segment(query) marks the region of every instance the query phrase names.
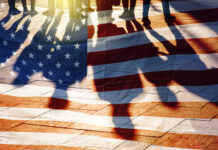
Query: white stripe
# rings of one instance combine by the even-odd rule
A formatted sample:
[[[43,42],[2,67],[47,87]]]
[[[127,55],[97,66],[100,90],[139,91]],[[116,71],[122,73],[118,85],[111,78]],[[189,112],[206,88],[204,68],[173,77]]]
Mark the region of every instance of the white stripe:
[[[143,142],[138,142],[126,140],[108,138],[92,136],[75,134],[71,134],[51,133],[45,133],[25,132],[0,132],[0,138],[1,144],[20,145],[49,145],[58,146],[79,147],[84,147],[82,148],[88,147],[93,148],[108,149],[112,149],[116,147],[118,148],[114,150],[123,149],[127,150],[126,149],[130,148],[135,149],[133,148],[138,148],[139,145],[144,145],[142,146],[147,147],[148,143]],[[148,150],[193,150],[191,149],[180,148],[172,147],[168,147],[162,146],[152,145],[148,147]],[[126,144],[124,143],[134,143],[134,145],[128,145],[128,147],[123,147],[121,146]]]
[[[216,63],[218,60],[218,53],[213,53],[215,54],[186,54],[170,55],[139,59],[116,63],[110,64],[99,65],[93,66],[89,66],[88,69],[89,74],[94,74],[93,79],[103,79],[115,77],[119,77],[128,75],[132,75],[140,73],[158,72],[161,71],[183,70],[187,70],[191,71],[198,70],[206,70],[211,69],[218,68],[218,63]]]
[[[199,149],[191,149],[187,148],[189,149],[183,148],[169,147],[162,146],[153,145],[149,146],[146,150],[201,150]]]
[[[12,107],[5,110],[0,111],[0,119],[19,120],[32,120],[39,121],[43,120],[56,121],[62,121],[69,122],[80,123],[88,125],[92,125],[102,127],[110,127],[134,129],[138,129],[153,130],[163,132],[168,132],[177,125],[179,125],[171,132],[182,133],[202,134],[207,135],[214,135],[218,136],[218,132],[212,132],[212,129],[218,131],[217,128],[218,119],[214,119],[211,121],[208,119],[198,119],[198,121],[186,120],[184,122],[185,118],[180,118],[158,117],[145,116],[133,117],[124,117],[102,116],[91,115],[87,114],[78,112],[62,110],[56,110],[48,111],[49,109],[22,108],[21,108]],[[43,114],[42,112],[48,112]]]
[[[53,90],[42,95],[37,93],[34,95],[29,91],[33,91],[30,87],[28,91],[22,90],[23,87],[18,88],[4,94],[6,95],[26,97],[36,96],[47,97],[53,97],[65,99],[67,94],[67,100],[74,102],[85,104],[117,104],[132,103],[155,102],[209,102],[218,102],[218,95],[217,91],[218,87],[218,84],[215,85],[201,86],[171,86],[167,87],[163,86],[159,87],[150,87],[131,89],[125,90],[121,90],[105,92],[95,92],[91,90],[83,89],[68,89],[67,91],[58,89],[56,89],[55,95]],[[41,89],[41,86],[34,86],[36,91]],[[3,86],[0,83],[0,90]]]
[[[203,38],[217,37],[218,35],[218,22],[213,22],[209,23],[204,23],[185,25],[180,25],[173,27],[167,27],[155,29],[136,32],[127,34],[108,37],[98,38],[97,43],[93,45],[93,43],[97,41],[94,39],[89,39],[88,42],[88,52],[107,51],[115,49],[123,48],[128,47],[156,42],[184,39]]]
[[[116,139],[108,138],[93,136],[84,135],[72,134],[51,133],[43,133],[25,132],[0,132],[0,138],[1,144],[21,145],[46,145],[63,146],[80,147],[84,147],[84,148],[88,146],[90,147],[103,148],[110,148],[110,149],[114,148],[124,142],[125,140]]]

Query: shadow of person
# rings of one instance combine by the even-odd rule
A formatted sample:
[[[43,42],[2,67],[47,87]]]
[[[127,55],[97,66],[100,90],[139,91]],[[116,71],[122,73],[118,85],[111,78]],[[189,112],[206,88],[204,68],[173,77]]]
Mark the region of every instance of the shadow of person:
[[[143,86],[141,78],[139,74],[139,70],[141,66],[140,66],[138,62],[130,64],[128,57],[130,57],[128,51],[123,50],[119,55],[114,56],[121,61],[117,62],[111,63],[111,53],[117,51],[116,49],[110,50],[106,49],[110,49],[110,45],[114,45],[113,40],[106,40],[107,36],[111,36],[111,33],[108,32],[112,31],[118,34],[123,34],[132,33],[134,29],[141,31],[143,27],[140,23],[133,19],[133,21],[126,21],[126,25],[127,31],[122,27],[118,27],[114,24],[110,23],[104,24],[98,24],[98,31],[97,35],[100,36],[97,40],[97,45],[101,45],[102,48],[101,53],[102,54],[101,58],[95,58],[98,52],[94,52],[90,55],[89,59],[94,59],[87,64],[93,66],[94,78],[94,84],[99,97],[100,98],[107,101],[111,103],[111,107],[113,119],[114,127],[115,125],[114,131],[118,136],[128,140],[132,140],[136,138],[136,131],[133,124],[131,114],[130,102],[134,99],[138,97],[143,91]],[[148,50],[152,52],[152,53],[157,52],[157,49],[152,43]],[[94,65],[98,60],[96,59],[104,59],[103,64]],[[132,38],[132,42],[138,39],[133,36],[127,38]],[[143,40],[149,40],[144,33]],[[134,46],[129,48],[134,51]],[[147,49],[142,53],[147,53]],[[134,54],[134,52],[130,54]]]
[[[13,56],[16,57],[17,53],[18,50],[20,49],[27,38],[29,31],[27,30],[30,24],[30,21],[26,16],[22,16],[16,20],[14,19],[16,21],[11,20],[10,24],[12,25],[8,28],[6,26],[6,22],[10,20],[11,16],[7,15],[4,19],[1,20],[0,37],[1,44],[0,47],[0,55],[1,53],[0,62],[2,64],[6,62],[6,61],[10,61],[10,59],[15,59],[11,57]],[[20,25],[24,19],[25,21],[21,27]]]
[[[145,77],[154,84],[158,92],[161,93],[161,89],[165,88],[168,92],[166,98],[160,97],[163,104],[170,106],[172,108],[178,104],[176,96],[175,91],[174,92],[169,88],[173,83],[177,83],[186,89],[190,92],[196,95],[204,98],[210,101],[214,101],[210,94],[201,93],[193,87],[205,86],[210,85],[216,83],[214,80],[216,72],[214,69],[208,70],[207,66],[201,60],[193,47],[187,42],[185,38],[176,26],[174,26],[174,21],[166,21],[170,32],[174,35],[176,44],[173,44],[163,36],[159,34],[153,29],[150,26],[148,32],[160,42],[163,46],[162,50],[160,49],[158,53],[157,58],[160,56],[164,56],[166,61],[160,59],[160,62],[157,63],[162,64],[173,64],[171,68],[166,69],[165,71],[149,73],[145,73]],[[193,67],[186,70],[182,68],[190,63],[194,63]],[[188,62],[184,62],[187,61],[187,56],[190,60]],[[184,61],[183,59],[186,57]],[[212,93],[214,92],[209,92]]]
[[[55,33],[64,31],[65,27],[58,27],[62,19],[62,14],[60,13],[55,17],[54,22],[49,16],[44,22],[33,38],[32,42],[24,49],[19,57],[16,62],[13,68],[18,74],[18,75],[12,84],[27,84],[31,80],[40,80],[44,79],[51,82],[55,85],[55,89],[53,95],[48,103],[48,107],[54,109],[65,109],[68,105],[68,100],[67,90],[70,86],[76,82],[80,82],[86,75],[86,66],[87,44],[87,21],[82,22],[80,18],[75,18],[69,22],[66,28],[64,36],[62,40],[57,37]],[[72,31],[72,27],[75,29]]]

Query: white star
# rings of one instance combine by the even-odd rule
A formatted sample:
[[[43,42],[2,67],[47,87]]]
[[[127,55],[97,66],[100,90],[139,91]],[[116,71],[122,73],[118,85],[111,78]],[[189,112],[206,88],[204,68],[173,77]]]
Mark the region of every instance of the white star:
[[[15,72],[13,71],[11,71],[10,74],[11,76],[15,76]]]
[[[56,47],[57,50],[61,50],[61,46],[58,44]]]
[[[13,33],[11,33],[10,36],[13,40],[15,38],[15,34]]]
[[[60,79],[58,80],[59,84],[62,84],[64,82]]]
[[[79,49],[80,47],[80,45],[78,43],[74,45],[75,47],[75,49]]]
[[[51,59],[52,55],[48,53],[46,56],[47,56],[47,59]]]
[[[56,65],[57,68],[60,68],[61,66],[62,65],[58,62]]]
[[[68,52],[65,56],[65,59],[70,59],[70,54]]]
[[[75,28],[76,31],[79,31],[80,30],[80,26],[77,25]]]
[[[43,67],[44,64],[40,62],[38,63],[39,67]]]
[[[32,70],[33,74],[37,72],[37,70],[33,69]]]
[[[48,72],[49,76],[53,76],[53,72],[51,71]]]
[[[64,37],[67,39],[65,40],[70,40],[72,38],[70,37],[72,36],[68,35]]]
[[[38,50],[42,50],[43,46],[40,44],[37,46]]]
[[[34,58],[34,55],[31,53],[29,53],[29,57],[32,58]]]
[[[18,66],[16,67],[15,68],[15,69],[18,73],[20,70],[20,68]]]
[[[5,46],[9,45],[8,44],[8,43],[5,39],[3,42],[4,47]]]
[[[22,64],[25,65],[27,64],[25,60],[22,60]]]
[[[2,28],[5,28],[5,23],[3,21],[1,24]]]
[[[80,63],[77,61],[74,63],[75,67],[79,67]]]
[[[1,62],[0,67],[5,67],[5,65],[6,64],[2,63]]]
[[[71,73],[68,71],[65,72],[66,77],[69,77]]]
[[[7,60],[6,58],[6,62],[10,62],[10,61],[9,57]]]
[[[52,39],[52,38],[49,34],[47,37],[47,41],[51,41]]]

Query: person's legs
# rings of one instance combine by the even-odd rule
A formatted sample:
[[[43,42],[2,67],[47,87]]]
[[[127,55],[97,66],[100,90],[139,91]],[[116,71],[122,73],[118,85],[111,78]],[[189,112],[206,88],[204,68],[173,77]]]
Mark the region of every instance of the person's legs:
[[[170,20],[168,19],[172,20],[176,18],[173,16],[171,16],[170,11],[169,5],[169,1],[167,0],[162,0],[162,4],[164,15],[166,20]]]
[[[134,17],[134,12],[136,4],[136,0],[130,0],[130,8],[129,13],[130,17]]]
[[[10,8],[10,10],[14,8],[13,1],[14,0],[8,0],[9,10]]]
[[[48,10],[43,13],[45,15],[53,16],[55,13],[55,0],[48,0]]]
[[[35,11],[35,0],[31,0],[31,11]]]
[[[48,5],[50,11],[54,12],[55,10],[55,0],[49,0],[48,3],[49,7]]]
[[[27,7],[26,0],[21,0],[24,12],[28,11]]]
[[[68,0],[69,13],[69,17],[72,19],[75,15],[75,7],[74,9],[75,5],[75,1],[73,0]]]
[[[15,8],[15,0],[8,0],[9,8],[9,12],[12,13],[17,14],[21,12],[19,10]]]
[[[151,0],[144,0],[143,3],[143,17],[142,21],[144,26],[149,27],[151,23],[149,19],[148,20],[148,15],[149,11],[150,3]]]
[[[150,1],[152,0],[144,0],[143,3],[143,18],[147,18],[148,16],[149,9],[150,5]]]

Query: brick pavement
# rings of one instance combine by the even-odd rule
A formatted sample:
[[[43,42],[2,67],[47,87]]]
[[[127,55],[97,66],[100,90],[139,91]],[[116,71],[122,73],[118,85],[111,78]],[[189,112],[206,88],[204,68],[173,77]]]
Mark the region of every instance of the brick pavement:
[[[142,45],[149,41],[153,42],[160,52],[167,53],[168,48],[164,46],[170,43],[166,43],[160,41],[170,41],[178,52],[181,48],[189,48],[184,41],[179,44],[185,37],[195,53],[187,52],[189,55],[179,55],[180,53],[171,56],[161,55],[143,60],[139,57],[137,62],[128,64],[116,62],[116,66],[110,64],[106,65],[87,66],[87,76],[80,82],[72,85],[66,90],[56,88],[54,82],[48,80],[43,73],[39,73],[35,74],[29,78],[29,82],[23,85],[12,84],[18,73],[13,70],[14,65],[23,53],[25,48],[31,43],[32,38],[38,31],[43,22],[49,21],[51,25],[54,20],[41,14],[44,8],[37,7],[39,14],[31,18],[28,28],[29,33],[22,46],[17,49],[16,53],[10,55],[5,61],[1,61],[0,74],[0,149],[6,150],[29,149],[27,150],[38,149],[42,150],[55,149],[99,149],[103,150],[112,149],[116,150],[123,149],[137,150],[150,149],[179,149],[204,149],[213,150],[217,149],[218,137],[218,110],[217,105],[218,97],[217,92],[218,86],[214,78],[215,83],[205,82],[204,86],[196,79],[197,84],[191,85],[185,85],[178,79],[174,79],[167,87],[161,86],[156,87],[145,73],[163,69],[163,71],[173,68],[184,70],[200,70],[213,69],[217,70],[217,26],[218,20],[215,18],[207,18],[205,22],[201,17],[187,9],[192,9],[185,7],[180,9],[186,10],[182,13],[174,8],[173,11],[177,18],[176,27],[172,27],[173,34],[162,20],[161,12],[155,11],[159,6],[158,1],[151,11],[151,21],[156,22],[152,24],[150,31],[143,28],[137,29],[143,32],[133,32],[137,30],[127,28],[128,23],[119,18],[118,15],[122,13],[122,9],[118,7],[112,16],[115,18],[113,24],[124,30],[119,35],[115,35],[118,41],[124,38],[132,40],[130,37],[139,37],[137,42]],[[138,73],[144,87],[102,92],[97,92],[93,79],[101,79],[102,73],[104,77],[116,78],[116,74],[123,75],[122,73],[132,75],[137,67],[141,72]],[[96,36],[98,28],[97,23],[108,23],[107,20],[97,20],[97,14],[92,13],[88,21],[89,27],[88,33],[92,35],[90,38],[88,46],[88,52],[97,51],[104,46],[104,42],[108,40],[103,33],[101,39],[103,43],[97,41]],[[69,20],[67,12],[62,17],[55,38],[63,40],[65,28]],[[5,29],[9,29],[22,15],[17,15],[8,19]],[[53,109],[49,107],[52,100],[57,105],[67,102],[67,106],[63,109]],[[139,24],[142,24],[139,18],[141,17],[141,8],[139,4],[135,11]],[[4,18],[7,14],[7,6],[1,11],[0,19]],[[20,21],[17,30],[23,23],[28,22],[29,16],[26,16]],[[216,12],[217,5],[211,4],[206,12],[210,13],[210,9]],[[115,86],[119,86],[123,84],[122,80],[117,80]],[[144,36],[145,32],[147,35],[148,41],[140,41]],[[194,10],[203,9],[199,3],[199,8],[195,7]],[[112,41],[114,44],[119,46],[116,41]],[[136,84],[139,81],[132,79]],[[112,32],[108,35],[114,36]],[[111,29],[109,29],[110,26],[103,31]],[[128,47],[128,42],[124,45]],[[2,54],[4,49],[0,49]],[[158,37],[155,32],[160,36]]]

